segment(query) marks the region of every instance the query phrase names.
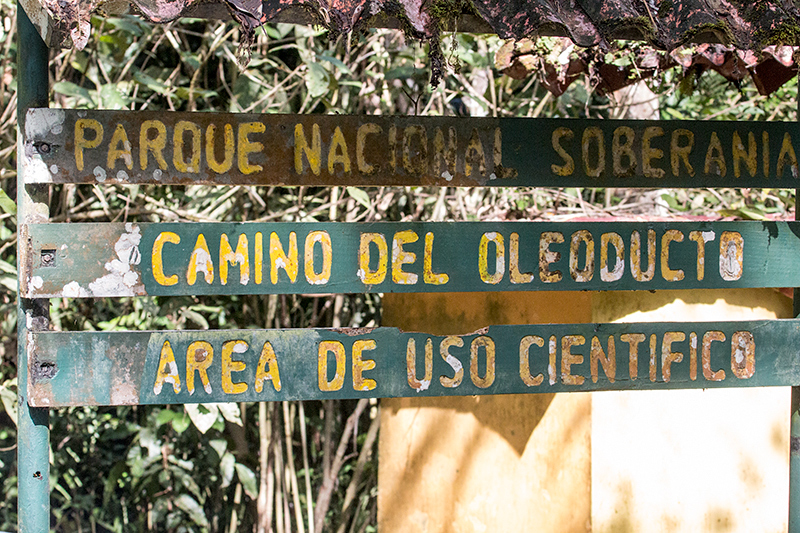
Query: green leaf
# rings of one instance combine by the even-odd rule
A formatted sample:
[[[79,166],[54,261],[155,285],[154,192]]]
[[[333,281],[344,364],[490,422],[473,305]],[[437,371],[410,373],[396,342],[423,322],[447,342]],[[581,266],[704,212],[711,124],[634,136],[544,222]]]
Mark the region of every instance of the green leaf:
[[[315,98],[322,96],[328,92],[329,88],[329,76],[327,71],[323,66],[318,63],[312,62],[308,64],[308,74],[306,78],[306,85],[310,95]]]
[[[211,446],[217,453],[221,459],[226,451],[227,449],[227,441],[224,439],[214,439],[209,442]]]
[[[14,423],[16,424],[18,411],[17,410],[17,396],[16,389],[17,379],[15,378],[5,381],[0,387],[0,399],[6,412]],[[12,392],[12,386],[14,389]]]
[[[180,434],[184,432],[189,426],[191,422],[188,416],[184,415],[179,415],[175,417],[172,421],[172,426],[173,430]]]
[[[222,482],[221,487],[224,488],[229,486],[232,481],[234,472],[234,466],[236,462],[234,456],[230,452],[226,452],[223,456],[220,465],[220,471],[222,478]]]
[[[204,434],[213,426],[218,416],[218,409],[216,404],[210,403],[212,404],[185,404],[184,408],[191,421],[200,432]]]
[[[17,207],[15,201],[10,198],[6,192],[2,189],[0,189],[0,209],[4,212],[15,216],[17,212]]]
[[[229,422],[243,427],[243,423],[241,419],[240,409],[237,403],[229,402],[231,403],[222,403],[216,404],[220,412],[225,419]]]
[[[348,186],[346,190],[350,196],[363,206],[368,209],[370,208],[370,199],[369,195],[365,191],[361,189],[356,187]]]
[[[256,499],[258,495],[258,491],[256,477],[253,471],[246,466],[240,463],[236,463],[235,467],[238,478],[246,494],[252,499]]]
[[[74,83],[66,81],[59,81],[54,84],[53,89],[55,92],[66,96],[72,96],[86,101],[86,103],[94,107],[95,103],[91,96],[90,92],[88,89],[81,87]]]
[[[176,498],[174,502],[177,507],[185,512],[194,523],[201,527],[205,528],[209,527],[209,523],[204,513],[203,509],[197,501],[188,494],[182,494]]]
[[[338,68],[343,73],[348,75],[352,73],[348,66],[344,62],[337,58],[325,55],[318,54],[317,57],[318,59],[329,62]]]

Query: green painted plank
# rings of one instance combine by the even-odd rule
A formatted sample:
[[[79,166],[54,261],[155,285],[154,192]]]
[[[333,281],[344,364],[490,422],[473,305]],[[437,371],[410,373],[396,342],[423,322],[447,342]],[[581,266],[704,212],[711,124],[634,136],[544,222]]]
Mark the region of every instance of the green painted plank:
[[[394,328],[357,329],[241,330],[141,332],[54,332],[34,334],[28,399],[35,406],[155,404],[243,401],[311,400],[339,398],[445,396],[607,390],[637,390],[798,385],[800,381],[800,323],[796,319],[746,322],[597,324],[564,324],[493,326],[465,335],[446,337],[404,332]]]
[[[380,186],[405,185],[472,186],[635,187],[796,187],[798,183],[797,143],[799,134],[796,123],[768,122],[672,121],[548,119],[227,114],[31,109],[25,131],[25,163],[35,170],[28,182],[84,182],[285,185],[333,185]]]
[[[509,291],[518,290],[636,290],[755,287],[788,287],[800,285],[800,241],[800,222],[612,222],[562,223],[520,222],[453,222],[447,223],[281,223],[40,224],[26,226],[33,264],[25,267],[22,279],[24,297],[220,294]]]

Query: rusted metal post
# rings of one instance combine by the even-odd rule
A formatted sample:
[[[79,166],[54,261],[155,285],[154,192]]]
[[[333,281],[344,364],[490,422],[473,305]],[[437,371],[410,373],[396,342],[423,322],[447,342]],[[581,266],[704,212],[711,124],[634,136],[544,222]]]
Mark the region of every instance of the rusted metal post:
[[[27,392],[29,347],[27,340],[29,331],[47,329],[49,320],[48,300],[34,300],[18,298],[18,379],[19,401],[17,455],[18,493],[18,532],[23,533],[39,533],[49,531],[50,514],[49,473],[49,413],[47,408],[31,408],[28,404]],[[48,70],[49,60],[48,48],[20,4],[17,3],[18,50],[18,120],[17,171],[18,272],[22,272],[22,266],[26,264],[25,225],[46,213],[42,208],[47,203],[41,186],[26,187],[25,147],[22,141],[27,109],[31,107],[47,107],[49,98]],[[18,276],[21,284],[24,278]]]

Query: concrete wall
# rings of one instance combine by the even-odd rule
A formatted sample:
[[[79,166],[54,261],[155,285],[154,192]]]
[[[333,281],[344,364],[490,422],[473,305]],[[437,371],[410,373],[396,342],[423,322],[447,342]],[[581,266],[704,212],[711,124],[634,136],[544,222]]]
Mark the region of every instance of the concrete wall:
[[[591,398],[588,394],[537,394],[521,395],[382,400],[379,469],[378,518],[380,532],[520,532],[527,531],[568,533],[591,531],[591,485],[590,444]],[[383,325],[438,334],[465,334],[489,324],[553,322],[587,322],[591,317],[590,293],[526,293],[385,295]]]
[[[783,388],[694,391],[652,391],[382,400],[378,511],[379,532],[447,532],[518,531],[554,532],[785,531],[788,511],[788,465],[789,389]],[[791,316],[791,301],[769,288],[752,290],[577,293],[517,293],[386,295],[383,324],[438,334],[464,334],[489,324],[567,322],[747,320]]]
[[[614,392],[593,393],[592,422],[592,519],[594,532],[777,532],[786,530],[788,514],[788,456],[790,388],[745,388],[707,390]],[[605,292],[593,296],[593,320],[599,322],[748,320],[791,317],[791,300],[771,289],[718,291]]]

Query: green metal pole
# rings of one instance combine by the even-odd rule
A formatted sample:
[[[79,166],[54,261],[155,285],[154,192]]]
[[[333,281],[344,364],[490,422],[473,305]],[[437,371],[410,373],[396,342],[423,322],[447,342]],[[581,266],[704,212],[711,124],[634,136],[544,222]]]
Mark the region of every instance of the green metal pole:
[[[800,387],[794,386],[791,390],[791,414],[790,437],[790,469],[789,520],[788,529],[789,533],[800,533]],[[793,317],[800,317],[800,288],[794,288],[793,293]],[[795,220],[800,220],[800,188],[795,193],[796,200],[795,209]],[[800,85],[798,89],[797,102],[798,110],[796,120],[800,121]],[[800,76],[797,81],[800,82]]]
[[[18,494],[18,532],[23,533],[40,533],[49,531],[50,514],[49,459],[49,413],[47,409],[29,407],[27,399],[28,364],[29,348],[27,342],[27,331],[49,328],[48,300],[29,300],[20,298],[18,302],[18,379],[19,401],[17,452]],[[17,67],[18,99],[18,122],[19,132],[24,131],[26,110],[31,107],[49,107],[49,49],[19,3],[17,7],[18,46]],[[22,140],[22,133],[18,133],[17,177],[18,231],[18,279],[22,280],[25,249],[23,228],[37,210],[33,209],[36,203],[46,204],[45,191],[39,187],[25,187],[24,146]]]

